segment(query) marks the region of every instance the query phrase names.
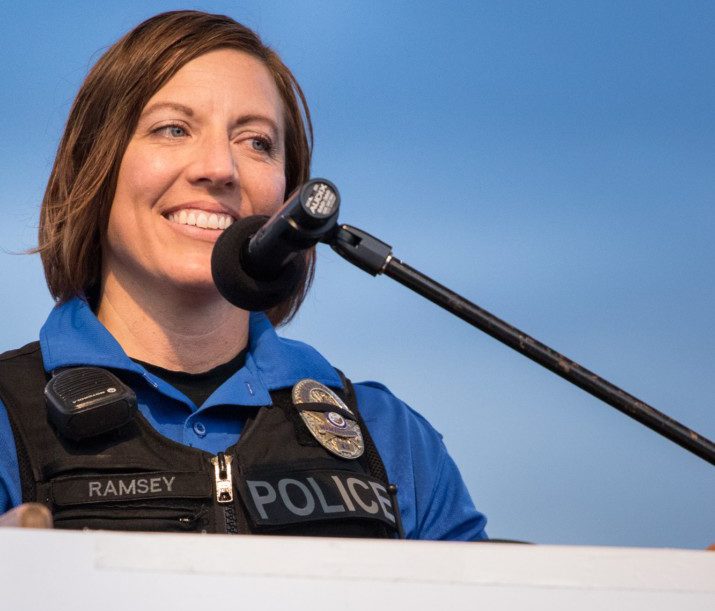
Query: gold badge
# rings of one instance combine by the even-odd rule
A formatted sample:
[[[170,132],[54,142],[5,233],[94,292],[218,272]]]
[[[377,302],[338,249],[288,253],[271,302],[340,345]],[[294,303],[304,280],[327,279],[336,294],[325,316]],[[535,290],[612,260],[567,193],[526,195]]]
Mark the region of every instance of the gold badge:
[[[298,409],[303,421],[314,438],[328,451],[342,458],[349,459],[359,458],[364,453],[364,443],[360,427],[356,422],[345,417],[337,411],[311,411]],[[310,403],[320,403],[330,406],[335,406],[349,414],[354,414],[347,406],[334,392],[324,385],[314,380],[304,379],[295,384],[292,391],[292,400],[295,405]]]

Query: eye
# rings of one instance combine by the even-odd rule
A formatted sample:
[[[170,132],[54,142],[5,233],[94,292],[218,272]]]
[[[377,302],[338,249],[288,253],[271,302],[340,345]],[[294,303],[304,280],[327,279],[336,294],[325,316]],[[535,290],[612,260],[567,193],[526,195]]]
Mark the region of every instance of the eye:
[[[251,138],[251,147],[256,151],[266,153],[270,153],[273,147],[271,142],[268,138],[260,136],[255,136]]]
[[[168,127],[167,131],[170,136],[175,137],[181,137],[186,135],[186,131],[182,126],[173,125]]]
[[[154,130],[154,133],[160,135],[165,136],[168,138],[175,139],[182,138],[188,135],[187,130],[183,126],[176,124],[171,124],[162,126]]]

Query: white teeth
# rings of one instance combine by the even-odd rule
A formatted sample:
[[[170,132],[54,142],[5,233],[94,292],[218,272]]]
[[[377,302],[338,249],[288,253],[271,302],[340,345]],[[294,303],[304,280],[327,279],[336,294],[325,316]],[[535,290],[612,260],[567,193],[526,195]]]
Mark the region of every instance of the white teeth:
[[[195,226],[206,229],[217,229],[221,230],[230,226],[235,220],[231,215],[220,213],[211,213],[196,209],[182,209],[181,211],[169,213],[166,217],[169,221],[179,224],[186,225]]]

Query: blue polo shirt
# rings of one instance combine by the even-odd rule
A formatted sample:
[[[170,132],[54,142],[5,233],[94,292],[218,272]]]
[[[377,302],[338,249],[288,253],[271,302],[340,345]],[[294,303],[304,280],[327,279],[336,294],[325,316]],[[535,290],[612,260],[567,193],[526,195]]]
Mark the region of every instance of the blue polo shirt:
[[[249,345],[244,366],[226,381],[200,406],[195,405],[188,397],[129,358],[115,339],[99,321],[84,300],[76,298],[53,309],[40,334],[41,351],[46,371],[69,366],[96,366],[130,371],[140,375],[145,383],[134,386],[140,411],[159,433],[177,442],[215,454],[234,444],[238,439],[251,407],[271,404],[270,391],[292,386],[301,379],[310,378],[332,387],[342,388],[341,380],[332,366],[313,348],[303,343],[279,337],[264,314],[251,313],[249,325]],[[418,539],[478,540],[485,538],[485,517],[476,510],[456,466],[448,454],[440,436],[427,421],[377,382],[355,383],[358,406],[385,465],[389,481],[398,484],[398,498],[406,537]],[[0,514],[22,502],[15,443],[5,407],[0,402]]]

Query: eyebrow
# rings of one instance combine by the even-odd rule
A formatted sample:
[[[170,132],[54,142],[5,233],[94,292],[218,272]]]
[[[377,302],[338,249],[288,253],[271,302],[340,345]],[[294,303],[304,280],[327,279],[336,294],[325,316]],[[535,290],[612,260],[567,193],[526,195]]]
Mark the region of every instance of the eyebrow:
[[[174,110],[188,116],[193,116],[194,114],[193,110],[189,107],[175,102],[157,102],[144,109],[141,116],[145,116],[160,110],[167,109]]]
[[[271,118],[265,115],[259,114],[249,114],[241,117],[236,123],[237,126],[241,126],[250,123],[255,122],[259,122],[267,124],[276,134],[281,133],[278,124]]]

